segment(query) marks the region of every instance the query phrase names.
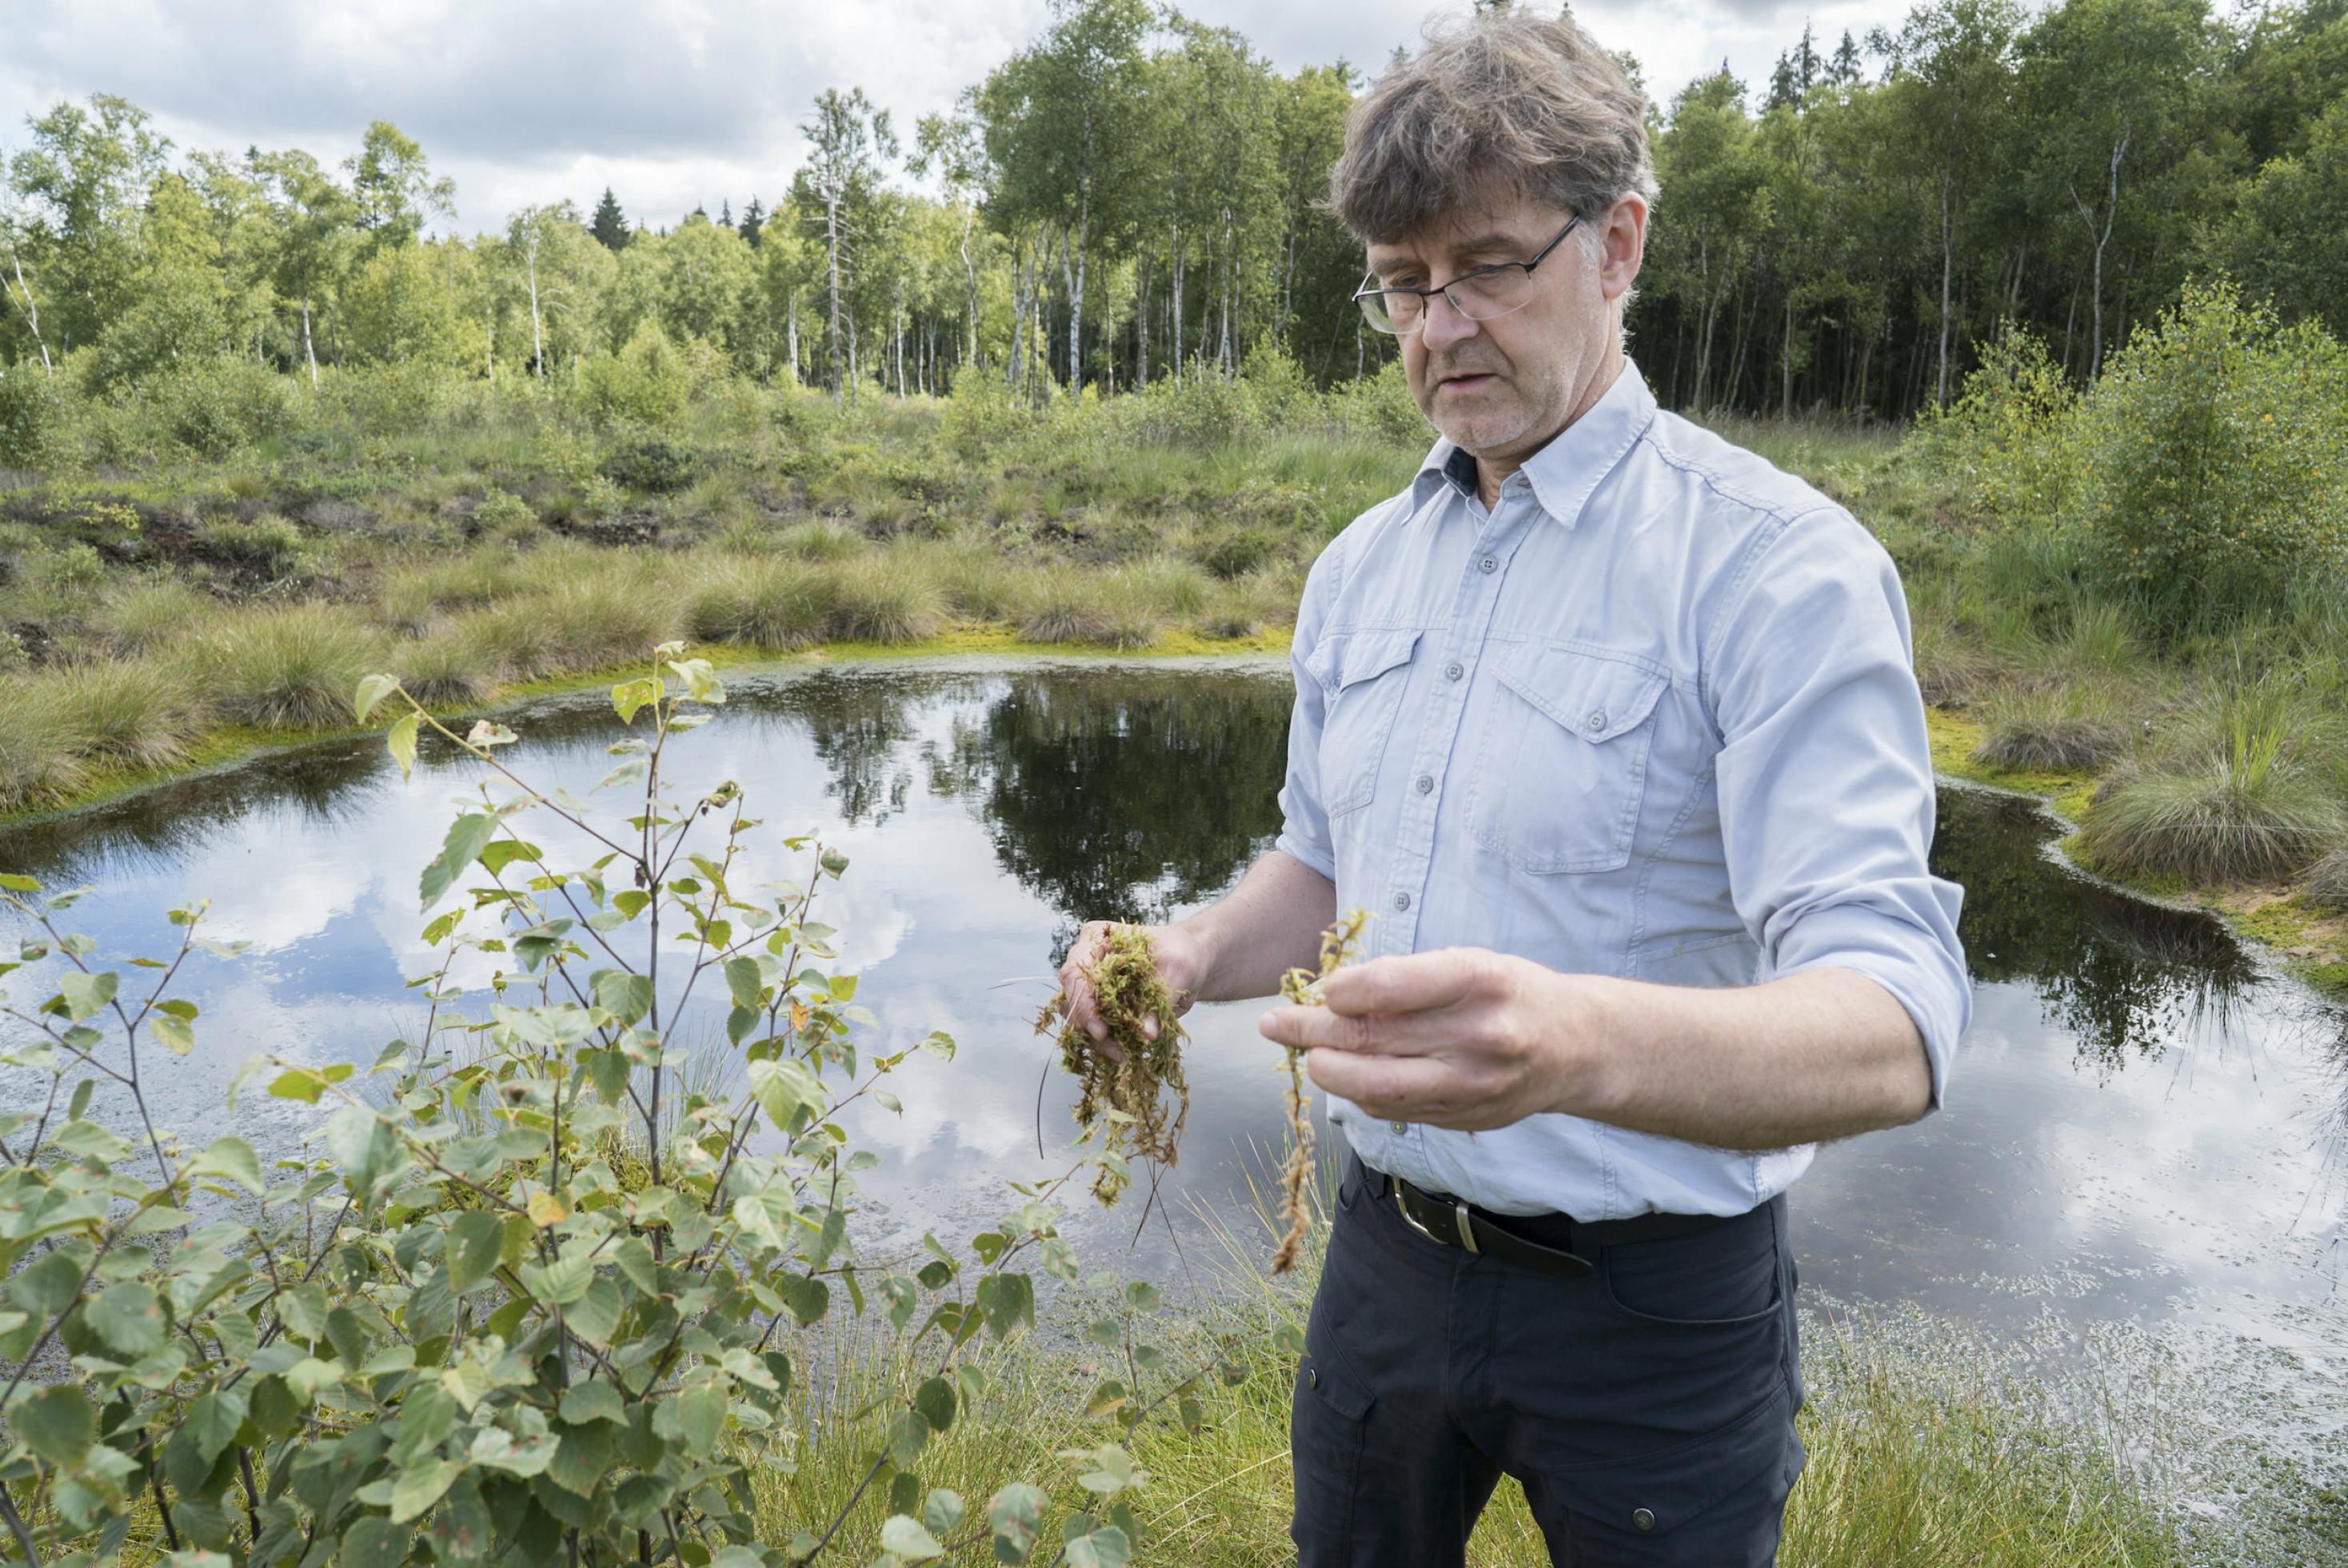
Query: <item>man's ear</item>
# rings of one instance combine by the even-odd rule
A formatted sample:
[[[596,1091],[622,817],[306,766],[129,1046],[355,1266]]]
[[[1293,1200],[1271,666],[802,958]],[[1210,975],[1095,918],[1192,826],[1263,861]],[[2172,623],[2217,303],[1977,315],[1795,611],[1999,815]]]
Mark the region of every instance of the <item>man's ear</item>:
[[[1644,199],[1633,191],[1620,197],[1601,220],[1600,280],[1602,296],[1612,302],[1631,288],[1643,264],[1648,208]]]

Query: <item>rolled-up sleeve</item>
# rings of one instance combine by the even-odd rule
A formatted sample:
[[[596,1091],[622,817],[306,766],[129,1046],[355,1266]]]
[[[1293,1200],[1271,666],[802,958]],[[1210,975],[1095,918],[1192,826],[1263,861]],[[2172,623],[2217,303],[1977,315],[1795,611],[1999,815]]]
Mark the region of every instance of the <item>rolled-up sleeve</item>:
[[[1309,666],[1326,617],[1335,581],[1342,574],[1342,540],[1323,552],[1311,569],[1300,602],[1291,654],[1294,695],[1288,733],[1285,776],[1278,795],[1283,823],[1274,846],[1334,883],[1335,862],[1320,778],[1320,743],[1325,693]]]
[[[1909,620],[1895,567],[1878,541],[1838,507],[1797,517],[1757,538],[1715,619],[1705,661],[1706,684],[1722,744],[1715,761],[1717,796],[1733,903],[1776,977],[1827,967],[1849,969],[1876,981],[1905,1007],[1921,1034],[1931,1065],[1932,1108],[1941,1105],[1956,1044],[1971,1016],[1971,987],[1957,928],[1963,890],[1929,871],[1936,799],[1923,704],[1912,670]]]

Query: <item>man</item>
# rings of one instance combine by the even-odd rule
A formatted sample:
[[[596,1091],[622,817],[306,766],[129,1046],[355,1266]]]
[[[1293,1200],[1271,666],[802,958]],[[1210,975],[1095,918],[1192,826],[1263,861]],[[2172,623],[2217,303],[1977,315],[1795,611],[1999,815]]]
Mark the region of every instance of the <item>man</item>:
[[[1303,1565],[1453,1565],[1501,1472],[1519,1478],[1559,1563],[1770,1563],[1802,1453],[1792,1421],[1801,1399],[1784,1194],[1820,1142],[1912,1121],[1936,1105],[1971,999],[1955,927],[1962,891],[1927,871],[1934,790],[1903,598],[1890,558],[1846,512],[1801,482],[1656,405],[1621,340],[1654,190],[1637,92],[1575,23],[1503,14],[1444,34],[1357,105],[1334,179],[1334,207],[1367,246],[1369,323],[1396,334],[1412,393],[1441,436],[1409,489],[1353,522],[1311,569],[1292,644],[1296,686],[1279,841],[1214,907],[1150,933],[1165,979],[1186,1001],[1268,995],[1342,908],[1371,909],[1365,959],[1326,982],[1326,1009],[1275,1009],[1262,1031],[1300,1048],[1351,1148],[1293,1398],[1294,1535]],[[1085,971],[1107,927],[1084,930],[1061,979],[1091,1026]]]

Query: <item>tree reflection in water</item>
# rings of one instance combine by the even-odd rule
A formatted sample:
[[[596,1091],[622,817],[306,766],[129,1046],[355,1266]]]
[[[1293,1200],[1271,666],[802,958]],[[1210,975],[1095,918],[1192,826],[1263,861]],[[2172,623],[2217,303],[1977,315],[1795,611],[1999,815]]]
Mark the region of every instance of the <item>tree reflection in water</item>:
[[[2156,906],[2087,881],[2050,861],[2042,851],[2050,827],[2032,802],[1975,791],[1943,790],[1932,854],[1934,870],[1966,888],[1960,930],[1975,982],[2024,981],[2039,991],[2048,1020],[2073,1037],[2078,1054],[2106,1072],[2151,1055],[2204,1028],[2222,1029],[2233,1009],[2260,983],[2255,965],[2221,923],[2209,915]]]
[[[1180,906],[1210,899],[1266,848],[1281,825],[1276,795],[1284,769],[1288,689],[1258,676],[1193,671],[1142,672],[1114,669],[1062,671],[1013,682],[978,721],[959,720],[933,764],[932,788],[973,798],[1005,868],[1065,917],[1060,953],[1084,918],[1161,921]]]
[[[773,731],[776,747],[808,749],[823,765],[837,810],[853,825],[885,821],[920,790],[964,802],[985,827],[1002,867],[1060,914],[1062,948],[1085,917],[1154,921],[1221,891],[1277,833],[1289,694],[1284,680],[1258,671],[1123,665],[965,671],[875,667],[737,682],[719,725]],[[1975,979],[2032,985],[2051,1023],[2073,1037],[2082,1061],[2107,1072],[2224,1022],[2261,983],[2256,967],[2216,919],[2145,903],[2070,875],[2042,854],[2049,826],[2029,802],[1968,790],[1941,793],[1933,866],[1966,889],[1962,927]],[[371,799],[391,778],[380,744],[373,740],[316,746],[168,784],[120,803],[0,835],[0,866],[60,883],[118,876],[139,865],[183,859],[240,818],[275,809],[366,833]],[[536,702],[510,717],[532,744],[602,748],[619,733],[607,702],[599,696]],[[427,743],[422,760],[427,773],[449,762],[447,748]],[[2348,1023],[2338,1024],[2339,1054],[2348,1079]]]

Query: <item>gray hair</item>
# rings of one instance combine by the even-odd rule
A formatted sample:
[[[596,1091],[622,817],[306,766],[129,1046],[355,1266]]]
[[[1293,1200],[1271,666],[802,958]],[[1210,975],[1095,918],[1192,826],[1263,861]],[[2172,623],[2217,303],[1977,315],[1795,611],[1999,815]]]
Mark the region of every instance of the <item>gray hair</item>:
[[[1333,169],[1329,206],[1360,241],[1392,244],[1478,199],[1509,195],[1543,200],[1586,219],[1583,229],[1595,254],[1596,220],[1624,194],[1635,191],[1652,204],[1657,193],[1644,121],[1645,101],[1618,62],[1570,17],[1547,18],[1503,12],[1430,28],[1425,50],[1376,82],[1349,113],[1343,152]]]

